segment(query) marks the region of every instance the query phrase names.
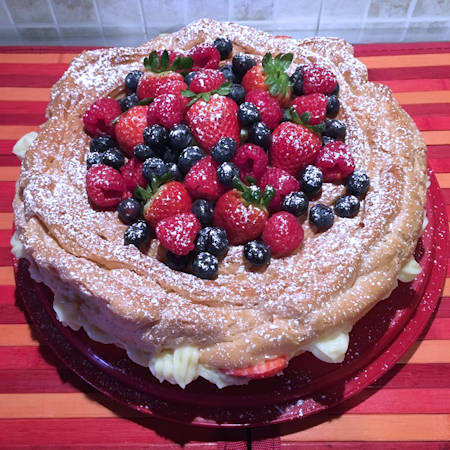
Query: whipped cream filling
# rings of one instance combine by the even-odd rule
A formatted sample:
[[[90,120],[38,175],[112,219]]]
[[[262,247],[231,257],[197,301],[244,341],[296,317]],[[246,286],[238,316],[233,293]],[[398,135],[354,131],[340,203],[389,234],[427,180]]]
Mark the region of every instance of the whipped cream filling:
[[[22,161],[24,159],[26,152],[31,144],[38,135],[38,133],[34,131],[33,131],[26,134],[19,139],[14,146],[12,152],[13,153]]]

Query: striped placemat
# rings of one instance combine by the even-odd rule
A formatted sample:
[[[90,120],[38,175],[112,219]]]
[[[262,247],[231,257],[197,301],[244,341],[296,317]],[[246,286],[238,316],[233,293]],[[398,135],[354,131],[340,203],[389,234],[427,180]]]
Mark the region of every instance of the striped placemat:
[[[14,280],[9,247],[13,218],[11,204],[20,163],[10,151],[16,140],[42,123],[51,85],[60,77],[71,60],[82,49],[71,47],[0,47],[0,331],[0,448],[118,448],[178,447],[183,444],[188,448],[212,447],[231,448],[234,442],[253,443],[261,448],[295,447],[301,442],[302,448],[315,449],[345,448],[352,449],[446,449],[450,438],[450,275],[446,280],[443,296],[432,323],[417,342],[393,369],[368,389],[328,413],[268,430],[198,430],[139,416],[116,406],[97,393],[61,365],[47,348],[40,346],[33,336],[22,311],[16,304],[14,294]],[[355,53],[369,67],[369,78],[388,85],[398,100],[416,122],[428,144],[429,166],[436,173],[449,214],[450,210],[450,43],[356,45]],[[282,439],[265,439],[275,436]]]

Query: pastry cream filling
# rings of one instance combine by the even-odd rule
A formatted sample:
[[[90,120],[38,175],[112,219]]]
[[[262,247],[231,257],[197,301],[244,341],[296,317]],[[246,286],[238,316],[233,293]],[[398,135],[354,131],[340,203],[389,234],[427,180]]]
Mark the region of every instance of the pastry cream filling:
[[[23,160],[26,152],[27,151],[29,146],[38,135],[38,133],[34,131],[33,131],[26,134],[19,139],[14,146],[12,152],[13,153],[21,160]]]

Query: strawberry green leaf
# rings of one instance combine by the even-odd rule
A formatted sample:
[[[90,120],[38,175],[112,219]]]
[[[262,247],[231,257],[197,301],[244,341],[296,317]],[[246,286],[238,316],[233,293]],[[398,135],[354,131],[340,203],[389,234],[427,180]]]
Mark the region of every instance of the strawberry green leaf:
[[[227,81],[223,83],[222,84],[216,91],[217,94],[224,95],[224,96],[227,95],[231,92],[232,86],[232,81]]]
[[[144,98],[138,102],[138,105],[148,105],[152,103],[153,102],[153,98],[151,97],[147,97],[145,98]]]
[[[300,120],[304,123],[309,124],[310,119],[311,115],[309,111],[306,111],[300,115]]]
[[[181,93],[183,96],[190,98],[197,96],[195,95],[198,95],[193,92],[189,90],[182,90]]]
[[[313,125],[309,124],[310,116],[310,112],[306,111],[299,116],[295,108],[291,107],[289,111],[290,120],[295,123],[302,125],[312,131],[320,135],[320,137],[325,128],[324,123],[316,124],[318,125]]]
[[[264,190],[262,198],[262,202],[263,206],[268,207],[274,197],[276,192],[275,188],[271,185],[266,185],[265,189]]]
[[[118,121],[122,115],[121,113],[120,115],[119,115],[110,122],[110,126],[114,126]]]
[[[257,180],[254,177],[247,175],[246,178],[247,183],[252,184],[257,184]]]
[[[164,50],[160,59],[160,70],[162,71],[166,71],[169,66],[169,56],[167,50]]]

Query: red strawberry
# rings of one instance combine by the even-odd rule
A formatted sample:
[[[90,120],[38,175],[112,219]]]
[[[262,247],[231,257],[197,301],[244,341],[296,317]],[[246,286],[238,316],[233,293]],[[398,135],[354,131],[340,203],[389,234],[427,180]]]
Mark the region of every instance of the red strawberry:
[[[303,67],[302,71],[303,81],[303,93],[306,94],[316,93],[329,94],[336,88],[337,82],[336,76],[328,69],[320,66],[316,64],[311,64]]]
[[[186,114],[186,122],[191,130],[196,141],[205,151],[210,152],[213,146],[223,137],[229,137],[238,142],[240,141],[240,129],[237,116],[237,104],[230,98],[216,94],[213,94],[207,103],[202,99],[197,100],[189,109]]]
[[[195,93],[199,93],[212,91],[217,89],[226,81],[225,77],[222,72],[212,69],[203,69],[195,73],[189,86],[190,90]]]
[[[175,124],[179,124],[183,121],[185,106],[185,100],[181,95],[171,94],[164,94],[155,98],[153,102],[148,106],[147,121],[148,126],[155,124],[161,125],[170,130]]]
[[[262,240],[270,249],[273,256],[287,256],[296,250],[299,246],[304,236],[303,229],[294,215],[288,212],[282,211],[276,213],[270,217],[265,226],[262,236]]]
[[[110,98],[103,98],[96,101],[88,107],[83,116],[83,120],[84,126],[88,134],[93,137],[101,135],[107,135],[114,136],[114,126],[111,125],[111,122],[122,113],[120,105],[117,100]]]
[[[134,157],[129,159],[127,163],[121,168],[121,173],[125,183],[127,190],[133,192],[139,186],[143,188],[147,187],[147,181],[142,173],[142,167],[143,163],[139,160]]]
[[[147,125],[147,106],[135,106],[121,115],[115,126],[115,131],[116,139],[121,149],[125,152],[127,156],[132,157],[133,155],[133,148],[137,145],[143,142],[143,132]]]
[[[186,255],[194,249],[196,237],[201,228],[200,223],[195,215],[191,212],[187,212],[168,217],[159,221],[156,227],[156,235],[161,244],[168,250],[177,255]]]
[[[157,91],[160,91],[160,93],[170,93],[168,92],[163,92],[163,87],[169,83],[175,81],[180,81],[184,83],[184,79],[182,75],[178,73],[169,71],[160,73],[147,72],[140,78],[136,92],[139,99],[148,98],[148,97],[153,98],[157,96]]]
[[[315,165],[321,169],[323,174],[323,178],[325,182],[339,181],[343,180],[355,170],[355,162],[345,143],[338,141],[333,141],[324,146],[323,146],[316,159]]]
[[[285,196],[291,192],[300,190],[300,185],[297,179],[284,170],[276,167],[269,167],[261,178],[260,185],[262,191],[267,185],[271,185],[275,190],[275,195],[269,206],[271,211],[279,211],[281,208],[281,203]]]
[[[98,164],[93,166],[86,172],[86,188],[88,197],[91,203],[96,207],[100,209],[110,209],[118,205],[118,204],[122,199],[126,191],[126,187],[123,179],[121,173],[109,166]]]
[[[228,191],[219,198],[214,209],[214,216],[213,220],[214,226],[225,229],[230,242],[233,245],[243,244],[256,238],[262,233],[269,214],[267,208],[267,206],[273,198],[274,192],[273,188],[267,187],[262,197],[260,190],[256,185],[246,186],[240,181],[237,189],[233,189]]]
[[[261,117],[262,122],[266,124],[268,128],[272,130],[281,122],[283,115],[282,111],[277,101],[266,91],[254,90],[246,93],[245,101],[252,103],[259,109]]]
[[[290,122],[283,122],[273,132],[270,152],[271,156],[271,162],[273,166],[284,169],[292,175],[297,176],[301,168],[314,161],[315,158],[321,148],[321,140],[318,135],[304,126]]]
[[[243,377],[253,379],[260,379],[272,377],[281,371],[286,367],[288,363],[288,359],[284,356],[280,356],[272,359],[266,360],[258,364],[244,368],[228,369],[221,370],[227,375],[239,377]]]
[[[182,183],[175,181],[171,181],[161,185],[157,182],[150,185],[146,189],[138,190],[137,195],[146,200],[144,208],[144,217],[149,224],[154,227],[163,219],[173,216],[180,213],[191,212],[192,200]]]
[[[240,170],[241,179],[246,183],[246,177],[249,176],[255,178],[258,182],[266,170],[268,163],[268,157],[266,152],[262,148],[255,144],[244,144],[238,148],[232,161]]]
[[[188,87],[184,80],[176,79],[172,79],[174,80],[170,80],[163,84],[158,85],[155,90],[153,98],[163,94],[181,94],[181,91],[187,89]]]
[[[199,198],[214,201],[220,197],[225,192],[226,188],[218,181],[217,172],[218,165],[211,156],[206,156],[195,163],[186,175],[184,182],[186,188],[192,197],[195,199]]]
[[[326,115],[326,111],[328,102],[328,98],[323,94],[319,93],[315,93],[296,97],[293,101],[291,105],[297,112],[299,116],[305,113],[309,113],[309,124],[314,125],[318,124],[324,121]]]
[[[218,50],[213,46],[206,44],[200,44],[191,49],[189,55],[193,61],[193,66],[192,70],[197,71],[202,68],[207,69],[217,69],[219,65],[220,59],[220,54]]]

